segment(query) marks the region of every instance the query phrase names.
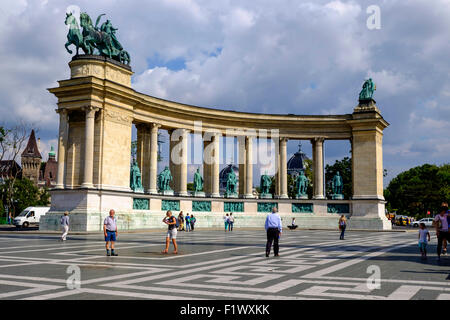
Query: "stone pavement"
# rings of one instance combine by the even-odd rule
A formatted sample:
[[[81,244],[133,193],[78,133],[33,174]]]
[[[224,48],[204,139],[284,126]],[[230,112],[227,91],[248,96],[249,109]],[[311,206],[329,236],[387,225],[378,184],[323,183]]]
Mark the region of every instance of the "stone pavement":
[[[117,246],[118,257],[106,257],[102,234],[69,235],[67,243],[59,242],[57,235],[31,234],[0,234],[0,299],[73,299],[77,300],[112,299],[238,299],[288,300],[299,299],[374,299],[378,300],[413,299],[450,299],[449,257],[444,256],[439,264],[436,259],[436,237],[432,234],[428,261],[421,261],[418,251],[416,232],[348,232],[345,240],[340,242],[338,231],[284,231],[281,241],[280,258],[266,258],[264,254],[265,235],[263,230],[236,230],[232,232],[199,230],[191,233],[178,232],[179,255],[164,255],[160,253],[164,246],[165,232],[119,234]],[[75,281],[79,273],[80,287]],[[382,279],[378,283],[377,276],[378,271]]]

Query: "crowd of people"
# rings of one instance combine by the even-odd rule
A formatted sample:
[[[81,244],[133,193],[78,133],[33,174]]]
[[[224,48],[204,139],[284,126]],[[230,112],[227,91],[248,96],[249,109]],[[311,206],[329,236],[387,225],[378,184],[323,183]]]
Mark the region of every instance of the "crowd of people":
[[[184,216],[182,210],[177,217],[173,216],[172,212],[169,209],[162,221],[168,226],[166,238],[166,245],[162,253],[167,255],[171,240],[174,248],[173,254],[178,254],[178,247],[176,241],[178,231],[183,231],[190,232],[194,231],[196,220],[193,214]],[[447,251],[447,242],[450,241],[450,233],[449,229],[450,223],[450,213],[447,202],[443,202],[441,206],[439,214],[434,217],[433,224],[436,231],[437,243],[437,256],[439,261],[441,255],[446,255]],[[267,236],[266,251],[266,257],[269,257],[272,246],[274,250],[274,256],[279,256],[279,242],[282,232],[282,220],[276,207],[274,207],[271,214],[268,214],[265,221],[265,228]],[[106,256],[115,256],[119,255],[115,251],[115,244],[118,234],[117,221],[115,217],[115,211],[111,209],[108,216],[104,219],[103,230],[106,246]],[[421,223],[419,229],[418,240],[418,244],[422,259],[427,259],[427,245],[431,240],[431,236],[425,224]],[[63,233],[62,232],[61,241],[66,241],[70,225],[69,212],[66,211],[60,221]],[[225,232],[233,230],[235,219],[233,213],[227,214],[223,217],[224,220]],[[344,214],[339,219],[338,226],[340,233],[340,240],[344,240],[345,233],[347,226],[347,220]],[[295,218],[293,218],[291,224],[287,226],[293,231],[298,227],[295,223]]]

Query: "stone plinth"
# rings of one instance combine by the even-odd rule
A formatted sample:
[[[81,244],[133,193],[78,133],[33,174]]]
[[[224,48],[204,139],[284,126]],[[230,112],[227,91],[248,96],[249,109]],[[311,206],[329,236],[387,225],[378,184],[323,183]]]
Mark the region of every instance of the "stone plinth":
[[[206,196],[205,192],[201,191],[197,191],[193,193],[194,198],[195,197],[199,197],[202,198],[206,197]]]

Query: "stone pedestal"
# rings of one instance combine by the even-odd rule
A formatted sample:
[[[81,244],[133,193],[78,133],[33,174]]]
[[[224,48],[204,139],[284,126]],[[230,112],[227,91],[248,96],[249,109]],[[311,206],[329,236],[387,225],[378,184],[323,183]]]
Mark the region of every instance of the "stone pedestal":
[[[271,194],[260,194],[259,197],[261,199],[273,199],[273,195]]]
[[[238,198],[238,194],[236,193],[232,194],[225,194],[224,197],[227,198]]]
[[[199,197],[203,198],[207,196],[206,195],[205,192],[201,191],[197,191],[193,193],[194,198],[195,197]]]
[[[165,191],[160,191],[160,195],[169,196],[174,196],[174,191],[172,190],[163,190]]]
[[[306,195],[299,195],[301,196],[296,195],[295,198],[295,199],[300,200],[308,200],[308,196]]]
[[[340,194],[333,194],[332,197],[333,200],[342,200],[344,199],[344,195]]]

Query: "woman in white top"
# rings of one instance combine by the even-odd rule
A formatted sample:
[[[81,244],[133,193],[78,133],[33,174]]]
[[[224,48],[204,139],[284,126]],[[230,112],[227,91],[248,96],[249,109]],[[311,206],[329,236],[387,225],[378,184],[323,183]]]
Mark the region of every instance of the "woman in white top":
[[[228,228],[229,218],[228,214],[227,213],[225,217],[224,215],[225,232],[226,232]]]

